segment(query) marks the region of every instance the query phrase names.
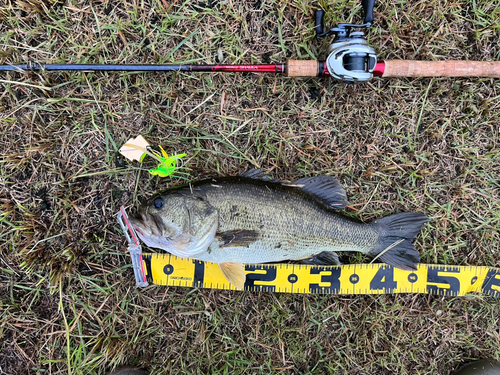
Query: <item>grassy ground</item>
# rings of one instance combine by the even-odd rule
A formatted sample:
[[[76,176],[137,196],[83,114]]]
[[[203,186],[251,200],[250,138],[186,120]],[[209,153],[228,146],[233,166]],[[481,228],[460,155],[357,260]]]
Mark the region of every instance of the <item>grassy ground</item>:
[[[500,266],[500,79],[379,79],[356,87],[319,79],[289,79],[272,75],[218,74],[3,73],[0,78],[0,156],[0,374],[102,374],[120,364],[138,364],[158,374],[187,373],[449,374],[466,360],[487,357],[500,359],[500,301],[482,295],[456,298],[419,295],[391,296],[322,296],[245,293],[158,287],[136,290],[123,236],[114,217],[121,205],[135,205],[139,199],[180,181],[152,178],[116,156],[117,150],[129,137],[141,134],[170,152],[187,152],[186,164],[193,179],[236,174],[256,165],[275,178],[288,180],[328,173],[341,179],[352,205],[345,213],[366,221],[401,211],[421,210],[433,218],[416,241],[425,263]],[[322,57],[329,41],[315,41],[312,19],[314,6],[306,1],[166,1],[162,0],[98,1],[5,0],[0,6],[0,62],[145,63],[184,61],[198,63],[280,63],[288,58],[307,59]],[[499,34],[500,6],[490,0],[439,0],[394,2],[385,0],[376,4],[376,22],[368,37],[382,59],[443,59],[500,60]],[[321,2],[327,11],[326,24],[359,20],[360,8],[356,1]]]

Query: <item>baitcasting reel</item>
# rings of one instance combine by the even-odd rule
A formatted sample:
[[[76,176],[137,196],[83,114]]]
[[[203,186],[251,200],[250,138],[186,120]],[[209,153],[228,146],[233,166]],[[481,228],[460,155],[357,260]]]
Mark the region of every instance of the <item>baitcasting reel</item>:
[[[377,63],[377,57],[374,49],[368,45],[363,32],[353,30],[371,26],[373,22],[373,10],[375,0],[363,0],[362,5],[364,12],[364,23],[359,25],[355,24],[340,24],[336,27],[324,32],[323,19],[325,12],[321,9],[316,10],[315,19],[315,29],[317,38],[335,35],[333,42],[327,49],[328,56],[326,60],[326,66],[330,75],[342,81],[351,83],[367,81],[373,79],[373,72]]]

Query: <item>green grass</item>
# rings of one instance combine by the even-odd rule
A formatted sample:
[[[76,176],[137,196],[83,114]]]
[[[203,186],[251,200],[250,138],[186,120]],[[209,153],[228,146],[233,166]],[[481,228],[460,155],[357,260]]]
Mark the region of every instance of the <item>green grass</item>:
[[[169,74],[55,73],[2,73],[0,102],[0,374],[103,374],[121,363],[143,366],[156,374],[187,373],[449,374],[462,363],[475,358],[500,358],[499,301],[482,295],[457,298],[420,295],[392,296],[314,296],[229,292],[160,287],[136,289],[123,237],[115,216],[121,205],[135,205],[140,199],[183,180],[151,178],[117,156],[117,149],[129,138],[143,133],[153,144],[161,144],[169,154],[187,152],[186,166],[193,179],[237,174],[255,165],[277,179],[289,180],[327,173],[339,177],[352,204],[345,214],[367,221],[401,211],[420,210],[432,218],[416,241],[424,263],[500,266],[500,80],[488,79],[378,79],[355,87],[324,79],[290,79],[269,75],[176,73]],[[306,2],[169,1],[103,2],[11,0],[0,6],[0,63],[23,63],[29,59],[43,63],[237,63],[282,62],[288,59],[323,58],[329,40],[314,39],[312,15],[316,6]],[[382,59],[442,59],[499,60],[500,7],[491,1],[376,2],[376,22],[367,37]],[[361,20],[358,1],[320,2],[327,10],[326,25]],[[350,261],[367,261],[354,255]]]

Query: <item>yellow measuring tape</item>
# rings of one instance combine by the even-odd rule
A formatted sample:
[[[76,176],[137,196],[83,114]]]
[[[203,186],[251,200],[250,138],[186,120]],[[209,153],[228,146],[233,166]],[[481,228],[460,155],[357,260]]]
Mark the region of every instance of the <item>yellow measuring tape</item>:
[[[335,294],[369,294],[402,293],[422,293],[451,296],[460,296],[474,292],[500,297],[500,269],[487,267],[465,266],[453,266],[420,264],[416,271],[404,271],[385,264],[354,264],[338,266],[321,266],[294,264],[250,264],[245,266],[246,276],[245,290],[257,291],[294,293]],[[169,254],[143,253],[141,265],[147,282],[162,285],[220,289],[236,290],[224,277],[217,264],[181,258]]]

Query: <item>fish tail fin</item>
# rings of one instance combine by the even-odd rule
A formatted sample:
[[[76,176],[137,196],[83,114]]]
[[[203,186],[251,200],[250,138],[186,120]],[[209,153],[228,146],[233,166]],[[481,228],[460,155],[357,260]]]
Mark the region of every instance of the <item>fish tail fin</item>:
[[[406,270],[415,270],[420,262],[420,255],[413,245],[412,241],[418,235],[423,225],[430,220],[425,214],[416,212],[409,212],[392,215],[375,221],[371,225],[377,225],[380,229],[380,236],[374,249],[368,255],[383,262],[398,268]]]

